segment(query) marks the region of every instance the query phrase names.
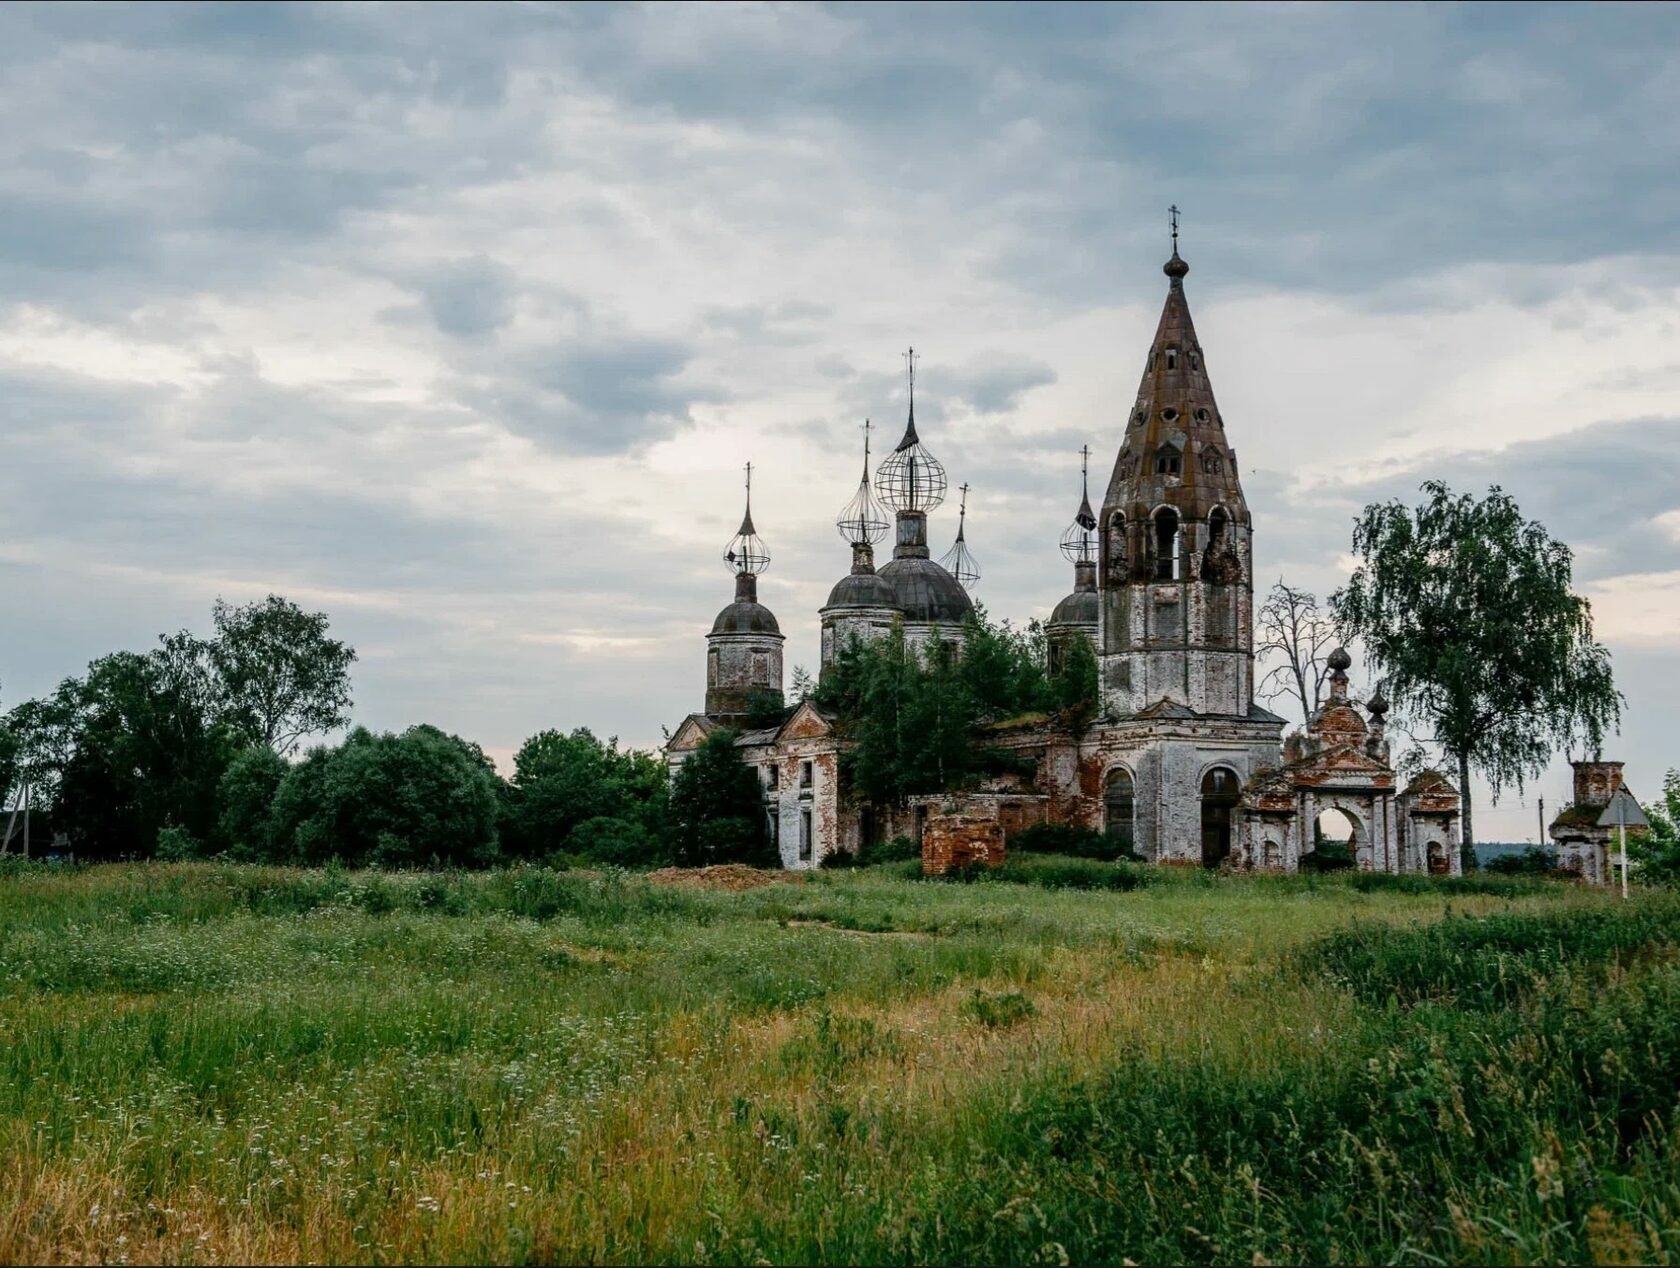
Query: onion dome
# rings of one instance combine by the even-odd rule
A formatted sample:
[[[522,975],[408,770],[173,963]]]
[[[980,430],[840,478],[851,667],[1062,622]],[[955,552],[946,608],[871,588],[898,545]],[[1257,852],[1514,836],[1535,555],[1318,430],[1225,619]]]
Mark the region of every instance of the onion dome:
[[[730,571],[740,575],[758,575],[767,570],[771,558],[767,546],[757,534],[753,523],[750,504],[751,476],[751,463],[746,464],[746,504],[743,519],[736,535],[731,538],[723,557]]]
[[[883,567],[878,575],[890,582],[893,592],[893,605],[902,611],[907,622],[959,624],[973,609],[973,603],[961,584],[941,565],[927,558],[901,557],[893,560]]]
[[[737,573],[735,601],[720,611],[711,630],[711,634],[780,634],[779,625],[772,612],[757,600],[756,575],[746,572]]]
[[[890,526],[871,489],[869,469],[869,435],[870,423],[866,418],[862,476],[856,493],[837,518],[836,526],[843,539],[855,546],[862,544],[874,544],[886,536]]]
[[[1099,623],[1099,597],[1097,593],[1093,574],[1090,587],[1076,589],[1057,604],[1048,620],[1050,625],[1077,624],[1094,626]]]
[[[1073,521],[1061,536],[1060,549],[1066,559],[1077,564],[1096,561],[1096,542],[1095,533],[1097,521],[1090,505],[1088,494],[1088,467],[1089,447],[1082,447],[1082,499]]]
[[[909,407],[906,431],[894,451],[879,467],[876,477],[876,491],[883,502],[897,512],[926,512],[935,509],[943,502],[947,484],[945,469],[920,441],[915,427],[913,390],[915,354],[912,347],[905,355],[909,366]]]
[[[1338,646],[1329,655],[1326,662],[1328,666],[1333,672],[1340,673],[1345,672],[1352,664],[1351,656],[1344,647]]]
[[[969,487],[966,483],[960,489],[959,525],[954,545],[940,560],[941,566],[954,577],[966,591],[981,578],[978,564],[967,547],[965,539],[966,497]]]

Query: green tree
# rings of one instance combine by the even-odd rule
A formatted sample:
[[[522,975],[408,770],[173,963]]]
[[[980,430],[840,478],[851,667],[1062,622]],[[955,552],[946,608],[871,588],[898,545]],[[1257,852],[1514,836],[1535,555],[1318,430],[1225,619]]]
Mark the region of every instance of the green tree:
[[[275,795],[269,832],[274,850],[283,861],[317,866],[336,858],[351,866],[482,866],[498,860],[498,781],[493,768],[477,746],[429,725],[417,725],[398,735],[355,728],[337,748],[318,747],[287,772]]]
[[[1082,636],[1070,640],[1060,670],[1049,682],[1053,707],[1075,733],[1084,732],[1096,715],[1100,701],[1098,660],[1090,641]]]
[[[1345,638],[1362,640],[1370,663],[1383,677],[1397,715],[1428,731],[1456,764],[1463,803],[1463,844],[1469,859],[1474,839],[1469,779],[1472,768],[1482,771],[1495,793],[1541,773],[1556,747],[1582,746],[1595,754],[1620,717],[1621,699],[1613,684],[1609,652],[1592,638],[1590,605],[1571,591],[1572,553],[1535,522],[1524,520],[1514,500],[1495,486],[1484,499],[1454,494],[1441,482],[1428,482],[1425,502],[1413,511],[1397,501],[1367,506],[1356,524],[1352,544],[1359,563],[1347,585],[1331,596],[1331,609]]]
[[[992,623],[983,608],[976,608],[964,622],[959,678],[969,698],[977,721],[999,721],[1026,713],[1045,712],[1054,707],[1054,695],[1045,672],[1046,658],[1042,630],[1035,621],[1026,631],[1015,631],[1007,621]]]
[[[271,834],[273,805],[276,795],[290,768],[285,760],[267,746],[253,746],[246,749],[233,758],[220,780],[217,799],[219,808],[217,843],[235,857],[255,860],[273,857],[275,852]]]
[[[549,729],[529,738],[515,756],[513,776],[505,787],[503,819],[504,849],[515,857],[537,858],[561,849],[577,853],[589,853],[582,844],[571,839],[581,824],[597,819],[624,822],[637,828],[636,838],[657,837],[662,827],[667,784],[664,762],[650,754],[618,748],[616,737],[603,743],[584,727],[567,734]]]
[[[1670,769],[1663,780],[1661,801],[1646,804],[1643,808],[1650,823],[1649,831],[1630,835],[1628,841],[1630,858],[1638,862],[1643,876],[1652,882],[1668,885],[1680,885],[1680,770]]]
[[[31,784],[51,803],[54,826],[69,833],[81,855],[93,858],[148,857],[153,853],[160,830],[173,825],[203,842],[215,827],[217,785],[237,746],[217,713],[215,688],[202,643],[183,633],[165,637],[152,654],[116,653],[92,662],[84,679],[66,679],[51,696],[13,711]]]
[[[352,648],[327,636],[328,619],[325,613],[307,613],[296,604],[272,593],[265,601],[234,607],[218,599],[212,612],[216,634],[208,650],[218,678],[227,722],[247,741],[267,746],[284,756],[294,751],[303,737],[326,733],[346,723],[350,701],[349,668],[357,656]]]
[[[672,856],[679,866],[699,866],[736,861],[762,867],[780,866],[769,837],[762,784],[735,747],[736,732],[726,729],[714,731],[681,763],[671,785],[669,819]]]

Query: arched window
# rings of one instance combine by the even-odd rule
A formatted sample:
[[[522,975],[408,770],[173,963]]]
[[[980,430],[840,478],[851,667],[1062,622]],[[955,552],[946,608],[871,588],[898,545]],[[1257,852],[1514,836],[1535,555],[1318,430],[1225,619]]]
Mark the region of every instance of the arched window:
[[[1155,450],[1153,467],[1155,474],[1177,476],[1181,474],[1182,464],[1182,453],[1176,446],[1166,442]]]
[[[1166,362],[1166,369],[1171,370],[1176,369],[1178,353],[1178,349],[1169,347],[1165,350]]]
[[[1204,473],[1216,475],[1221,473],[1223,469],[1223,459],[1218,450],[1210,447],[1203,451],[1201,462]]]
[[[1228,521],[1228,517],[1223,508],[1216,507],[1211,513],[1209,519],[1208,548],[1210,553],[1222,549],[1225,544]]]
[[[1117,511],[1110,519],[1107,538],[1107,564],[1109,577],[1115,581],[1123,580],[1127,574],[1128,562],[1127,529],[1125,514]]]
[[[1116,768],[1107,775],[1104,790],[1104,832],[1125,852],[1130,853],[1134,850],[1135,797],[1133,776],[1125,768]]]
[[[1155,541],[1155,575],[1157,580],[1175,580],[1179,578],[1180,523],[1178,513],[1170,507],[1162,507],[1154,517]]]
[[[1235,813],[1240,797],[1240,781],[1235,772],[1226,767],[1214,767],[1204,775],[1201,790],[1202,860],[1204,867],[1217,867],[1229,856],[1232,847]]]
[[[708,685],[715,686],[718,682],[720,662],[720,655],[718,649],[712,649],[708,651],[707,676]]]

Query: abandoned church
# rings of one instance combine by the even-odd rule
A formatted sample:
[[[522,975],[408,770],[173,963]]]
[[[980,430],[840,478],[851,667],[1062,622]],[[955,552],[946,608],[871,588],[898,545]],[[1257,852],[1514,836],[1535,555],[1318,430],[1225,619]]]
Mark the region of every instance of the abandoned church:
[[[806,701],[773,728],[743,730],[754,701],[782,698],[784,635],[756,588],[768,555],[748,511],[725,557],[735,575],[735,594],[707,634],[705,704],[677,727],[666,752],[673,769],[713,731],[726,726],[762,782],[770,828],[786,868],[814,868],[828,855],[900,832],[920,843],[927,870],[1001,858],[1010,833],[1035,823],[1067,823],[1102,831],[1152,862],[1294,871],[1313,849],[1320,814],[1340,811],[1358,867],[1374,871],[1456,873],[1460,868],[1458,791],[1432,770],[1400,786],[1390,760],[1381,693],[1359,704],[1350,694],[1346,651],[1330,656],[1330,696],[1302,731],[1284,737],[1285,720],[1254,701],[1252,524],[1231,443],[1190,314],[1183,281],[1190,270],[1174,243],[1164,305],[1098,513],[1085,496],[1061,547],[1074,566],[1074,590],[1057,604],[1045,628],[1052,667],[1074,639],[1088,639],[1097,654],[1101,698],[1096,721],[1077,734],[1041,720],[1004,730],[995,739],[1034,773],[995,778],[975,789],[875,807],[847,790],[840,758],[846,743],[832,719]],[[851,565],[819,612],[823,669],[852,640],[877,638],[900,626],[910,645],[961,641],[972,576],[959,518],[956,548],[940,562],[930,558],[928,518],[947,494],[944,470],[916,432],[913,382],[904,437],[871,478],[867,446],[858,494],[836,521],[851,550]],[[877,569],[873,549],[892,531],[892,558]]]

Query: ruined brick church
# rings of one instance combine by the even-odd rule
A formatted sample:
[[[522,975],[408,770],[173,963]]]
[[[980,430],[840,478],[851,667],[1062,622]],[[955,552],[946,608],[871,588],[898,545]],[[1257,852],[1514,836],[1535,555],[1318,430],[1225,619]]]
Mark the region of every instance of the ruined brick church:
[[[900,832],[920,842],[930,866],[997,857],[1012,832],[1037,822],[1078,824],[1107,833],[1154,862],[1293,872],[1314,849],[1320,815],[1336,810],[1358,867],[1375,871],[1455,873],[1460,869],[1458,791],[1435,771],[1399,786],[1384,734],[1386,703],[1378,693],[1360,706],[1350,694],[1346,652],[1331,655],[1329,698],[1301,731],[1284,738],[1285,720],[1254,702],[1252,519],[1188,305],[1175,234],[1166,299],[1098,513],[1084,497],[1062,548],[1074,565],[1074,590],[1056,605],[1045,629],[1053,670],[1075,637],[1089,640],[1098,657],[1101,700],[1096,722],[1077,734],[1040,721],[999,731],[993,742],[1017,753],[1034,773],[893,806],[869,805],[844,787],[836,721],[804,702],[774,728],[742,729],[749,712],[782,698],[784,637],[775,616],[757,598],[757,578],[769,559],[748,510],[725,557],[735,574],[735,599],[719,613],[707,638],[705,708],[682,721],[666,749],[673,769],[716,728],[730,727],[744,759],[759,771],[771,831],[787,868],[810,868],[832,853]],[[913,383],[906,431],[871,480],[867,452],[859,492],[837,521],[853,560],[820,611],[823,667],[852,639],[871,639],[901,625],[908,643],[959,642],[972,604],[964,584],[973,578],[959,521],[956,547],[940,562],[930,558],[927,517],[945,499],[946,474],[916,432]],[[892,559],[877,569],[873,547],[893,530]]]

